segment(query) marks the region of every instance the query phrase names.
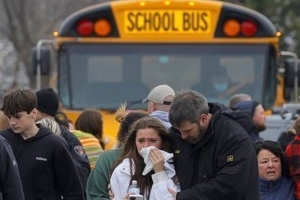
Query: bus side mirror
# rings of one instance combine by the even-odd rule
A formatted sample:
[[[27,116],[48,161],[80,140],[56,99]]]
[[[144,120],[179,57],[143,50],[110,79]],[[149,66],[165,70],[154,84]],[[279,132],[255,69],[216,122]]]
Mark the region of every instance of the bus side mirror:
[[[284,95],[286,100],[291,100],[292,96],[293,92],[294,94],[295,78],[295,60],[293,59],[286,59],[284,62],[284,72],[285,70],[284,77]],[[297,60],[298,74],[297,73],[298,81],[298,86],[300,86],[300,60]]]
[[[50,74],[51,64],[51,60],[50,51],[51,51],[49,47],[41,47],[40,50],[40,59],[38,62],[37,53],[37,49],[35,46],[32,50],[32,63],[33,73],[36,77],[37,73],[38,64],[40,64],[41,74],[42,75],[48,75]]]

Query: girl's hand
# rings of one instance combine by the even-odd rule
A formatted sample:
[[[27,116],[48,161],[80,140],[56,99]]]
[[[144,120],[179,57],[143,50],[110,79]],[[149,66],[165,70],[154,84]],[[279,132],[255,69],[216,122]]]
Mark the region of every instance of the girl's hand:
[[[168,190],[172,195],[174,198],[174,200],[176,199],[177,192],[173,191],[173,190],[168,188]]]
[[[114,193],[112,192],[110,184],[108,184],[108,189],[107,187],[108,190],[109,198],[112,199],[114,198]]]
[[[128,193],[124,198],[124,200],[130,200],[129,195]]]
[[[159,149],[155,148],[156,149],[152,149],[149,154],[150,161],[152,162],[154,171],[155,171],[155,173],[159,172],[164,171],[164,158],[162,154]]]

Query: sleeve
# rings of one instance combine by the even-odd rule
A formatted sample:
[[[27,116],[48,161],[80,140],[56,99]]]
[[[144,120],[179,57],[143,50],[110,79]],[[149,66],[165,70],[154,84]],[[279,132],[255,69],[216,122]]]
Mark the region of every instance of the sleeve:
[[[122,168],[124,168],[125,167],[121,167],[122,163],[116,167],[113,172],[110,179],[111,189],[114,195],[114,196],[113,200],[118,200],[125,199],[123,198],[127,195],[131,177],[130,176],[130,175],[123,172],[122,173]]]
[[[153,174],[152,177],[153,183],[150,196],[150,199],[157,200],[162,200],[160,199],[169,200],[174,200],[174,199],[173,195],[167,190],[170,189],[174,191],[174,192],[178,192],[177,187],[171,178],[168,178],[168,177],[165,171],[164,171]]]
[[[109,180],[110,168],[107,157],[106,156],[106,152],[103,152],[98,159],[94,169],[91,172],[87,181],[87,186],[86,190],[87,200],[110,200],[110,198],[108,192],[108,188]]]
[[[253,145],[244,129],[240,125],[231,124],[226,122],[226,124],[221,124],[223,125],[214,131],[219,131],[215,136],[215,142],[211,148],[214,148],[211,155],[207,154],[207,156],[214,156],[212,164],[213,172],[214,174],[205,181],[196,184],[190,188],[177,193],[176,200],[183,200],[197,199],[208,200],[231,199],[259,199],[258,184],[258,170],[257,157]],[[248,191],[250,187],[252,191]]]
[[[0,141],[0,153],[1,151],[0,158],[0,185],[2,192],[3,199],[8,200],[25,200],[21,181],[16,160],[13,154],[12,150],[10,146],[5,140],[1,138]]]
[[[60,192],[65,200],[73,200],[84,199],[84,193],[80,180],[78,172],[70,154],[68,150],[62,141],[57,141],[56,144],[53,161],[56,175],[56,179],[58,183],[58,187]]]
[[[90,164],[87,156],[85,152],[83,147],[80,142],[73,133],[72,133],[68,131],[63,131],[62,134],[66,142],[70,153],[74,163],[78,171],[81,183],[83,186],[85,192],[86,184],[87,180],[89,175],[91,171]]]

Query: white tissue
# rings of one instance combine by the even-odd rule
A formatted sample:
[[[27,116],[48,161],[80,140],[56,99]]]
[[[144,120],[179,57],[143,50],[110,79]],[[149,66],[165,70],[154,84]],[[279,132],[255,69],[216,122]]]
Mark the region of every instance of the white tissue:
[[[140,152],[140,155],[144,158],[144,162],[146,165],[143,171],[142,175],[146,175],[148,173],[153,169],[153,165],[151,161],[150,160],[149,156],[150,150],[155,149],[153,148],[157,148],[153,146],[150,146],[146,148],[142,148]],[[169,153],[161,150],[160,151],[162,154],[165,160],[165,162],[172,158],[173,158],[173,153]]]

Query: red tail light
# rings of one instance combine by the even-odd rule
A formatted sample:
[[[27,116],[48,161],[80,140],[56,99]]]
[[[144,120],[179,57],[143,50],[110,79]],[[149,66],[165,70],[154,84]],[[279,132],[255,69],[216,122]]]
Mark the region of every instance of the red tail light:
[[[77,25],[76,29],[77,31],[80,35],[81,36],[88,36],[92,34],[93,32],[93,23],[91,21],[87,20],[82,20],[78,22]]]
[[[257,30],[258,29],[256,24],[252,21],[245,21],[241,23],[241,30],[242,34],[249,37],[250,36],[254,36],[256,34]]]

